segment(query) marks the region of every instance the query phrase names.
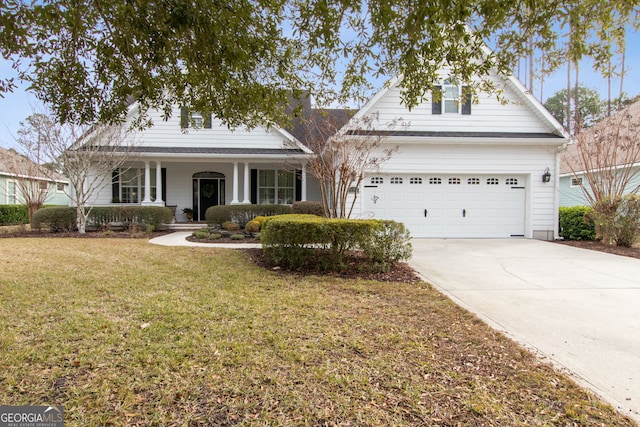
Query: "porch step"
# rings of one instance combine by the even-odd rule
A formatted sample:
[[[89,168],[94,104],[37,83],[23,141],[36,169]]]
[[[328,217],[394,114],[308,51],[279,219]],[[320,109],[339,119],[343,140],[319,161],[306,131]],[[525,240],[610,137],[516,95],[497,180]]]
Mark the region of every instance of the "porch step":
[[[167,224],[168,229],[174,231],[192,231],[207,227],[207,222],[182,222],[180,223]]]

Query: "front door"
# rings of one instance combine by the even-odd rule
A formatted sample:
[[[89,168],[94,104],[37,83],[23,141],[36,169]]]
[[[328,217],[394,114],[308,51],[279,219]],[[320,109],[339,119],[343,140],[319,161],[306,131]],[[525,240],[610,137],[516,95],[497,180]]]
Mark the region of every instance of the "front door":
[[[213,172],[202,172],[194,175],[193,180],[193,209],[195,221],[204,221],[206,211],[209,207],[224,204],[225,184],[224,175]]]

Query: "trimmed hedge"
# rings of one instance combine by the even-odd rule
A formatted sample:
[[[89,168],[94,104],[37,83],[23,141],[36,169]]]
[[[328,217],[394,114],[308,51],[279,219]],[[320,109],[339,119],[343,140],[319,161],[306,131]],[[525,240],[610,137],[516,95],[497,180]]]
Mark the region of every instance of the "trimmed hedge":
[[[298,201],[293,203],[292,208],[292,212],[290,213],[297,214],[308,214],[320,216],[325,216],[323,207],[321,202],[315,201]]]
[[[33,216],[33,222],[32,226],[36,229],[47,228],[54,232],[67,231],[72,231],[76,229],[76,207],[48,207],[46,208],[42,208],[35,212]]]
[[[559,210],[559,220],[560,236],[568,240],[594,240],[596,235],[594,219],[594,212],[592,208],[587,206],[577,206],[573,207],[561,207]]]
[[[26,205],[0,205],[0,226],[9,225],[13,225],[26,224],[29,222],[28,215],[28,211]]]
[[[291,207],[287,205],[257,204],[259,205],[221,205],[209,207],[205,213],[205,218],[208,225],[213,226],[222,226],[225,222],[230,221],[236,224],[243,229],[247,223],[251,221],[258,216],[264,216],[264,217],[291,213]]]
[[[344,266],[348,252],[359,249],[372,269],[388,270],[390,263],[410,258],[412,251],[409,233],[402,224],[392,221],[370,220],[333,219],[310,215],[294,215],[275,216],[267,219],[263,225],[261,233],[261,241],[265,254],[275,262],[290,269],[301,269],[313,266],[323,270],[340,271]]]
[[[158,206],[110,206],[108,207],[96,207],[92,208],[87,221],[88,226],[99,228],[107,228],[111,224],[121,224],[130,229],[133,225],[145,227],[149,225],[156,229],[163,224],[171,223],[174,217],[173,212],[170,208]]]
[[[170,208],[154,206],[115,206],[111,207],[96,207],[92,208],[87,221],[87,227],[100,228],[107,228],[113,224],[118,224],[128,228],[136,226],[146,227],[150,225],[155,229],[162,224],[171,222],[173,218],[173,214]],[[76,229],[76,207],[50,207],[38,210],[34,215],[34,228],[40,228],[45,227],[55,232],[60,231],[71,231]]]

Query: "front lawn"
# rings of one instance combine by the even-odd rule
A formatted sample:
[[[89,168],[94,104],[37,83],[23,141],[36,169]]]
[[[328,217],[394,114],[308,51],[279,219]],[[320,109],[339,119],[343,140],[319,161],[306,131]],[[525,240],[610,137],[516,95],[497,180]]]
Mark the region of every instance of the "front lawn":
[[[228,426],[235,425],[382,426],[557,425],[630,426],[634,424],[462,309],[424,283],[415,284],[379,282],[326,277],[286,275],[259,269],[240,251],[204,248],[173,248],[154,246],[142,240],[13,238],[0,241],[0,405],[64,405],[66,426]]]

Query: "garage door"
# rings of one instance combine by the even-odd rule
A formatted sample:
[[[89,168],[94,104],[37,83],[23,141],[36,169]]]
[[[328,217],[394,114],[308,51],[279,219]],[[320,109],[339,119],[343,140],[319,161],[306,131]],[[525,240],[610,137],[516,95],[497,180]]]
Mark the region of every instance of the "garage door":
[[[516,237],[524,236],[525,224],[525,176],[445,175],[380,175],[367,178],[363,191],[363,216],[396,220],[404,223],[409,229],[413,237],[459,238]]]

